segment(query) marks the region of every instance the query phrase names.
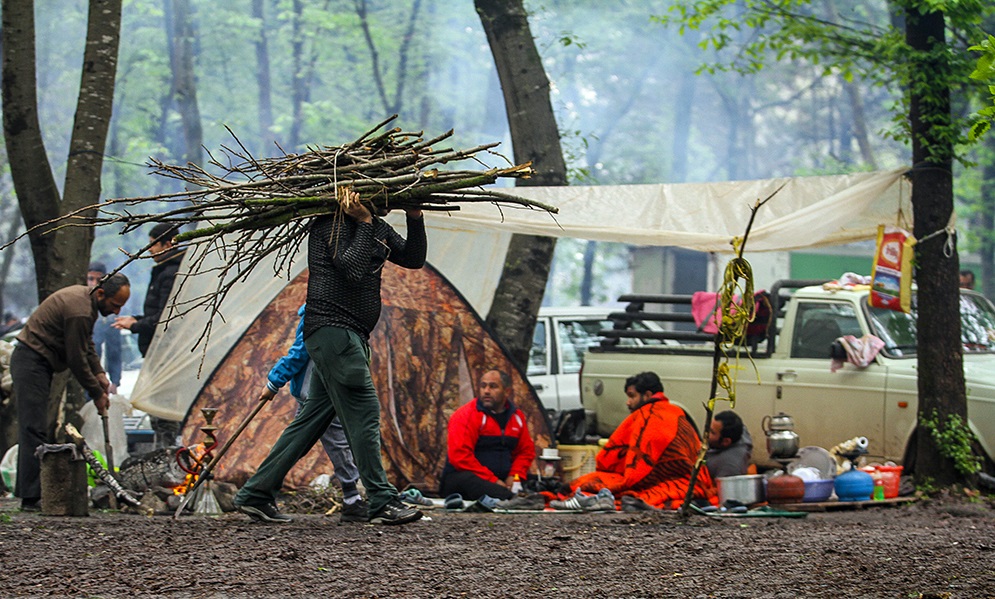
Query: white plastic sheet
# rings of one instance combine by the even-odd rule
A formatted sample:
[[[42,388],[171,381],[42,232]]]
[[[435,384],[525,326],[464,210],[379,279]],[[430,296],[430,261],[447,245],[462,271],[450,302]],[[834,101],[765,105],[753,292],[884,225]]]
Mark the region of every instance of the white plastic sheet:
[[[426,213],[429,241],[428,261],[449,279],[479,313],[487,314],[513,233],[600,240],[640,245],[673,246],[709,252],[732,252],[731,239],[743,234],[753,205],[783,187],[757,214],[748,242],[749,253],[835,245],[875,238],[878,223],[911,226],[911,184],[903,179],[904,169],[836,176],[803,177],[717,183],[583,187],[521,187],[507,191],[559,207],[559,214],[481,204],[465,205],[453,213]],[[193,348],[206,324],[207,312],[193,313],[164,327],[160,324],[131,398],[134,406],[157,417],[182,420],[204,382],[255,318],[289,281],[286,273],[276,277],[272,268],[262,264],[230,292],[221,309],[225,320],[215,319],[208,346]],[[216,287],[217,278],[212,274],[190,276],[178,299],[181,303]],[[291,268],[291,279],[306,268],[306,247],[302,247]],[[403,216],[394,214],[389,220],[403,232]],[[188,254],[180,273],[191,263]]]

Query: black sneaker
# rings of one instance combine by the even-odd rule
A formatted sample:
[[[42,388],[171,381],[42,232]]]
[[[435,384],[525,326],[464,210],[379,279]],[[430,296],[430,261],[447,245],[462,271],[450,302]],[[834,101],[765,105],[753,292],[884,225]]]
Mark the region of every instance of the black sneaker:
[[[236,505],[237,509],[251,518],[256,521],[274,523],[288,523],[294,521],[290,516],[280,513],[275,504],[263,504],[261,505]]]
[[[623,512],[660,511],[659,509],[638,497],[626,495],[621,497],[621,504]]]
[[[367,522],[370,520],[368,512],[368,505],[365,500],[359,499],[358,501],[344,504],[340,512],[340,522]]]
[[[520,494],[506,500],[498,501],[495,508],[512,511],[544,511],[546,506],[545,499],[541,494],[534,493],[528,494]]]
[[[369,522],[373,524],[398,525],[406,524],[418,520],[423,516],[422,512],[415,508],[407,506],[399,500],[395,498],[389,502],[375,514],[369,518]]]
[[[40,499],[23,499],[21,505],[20,510],[24,512],[40,512],[41,506]]]

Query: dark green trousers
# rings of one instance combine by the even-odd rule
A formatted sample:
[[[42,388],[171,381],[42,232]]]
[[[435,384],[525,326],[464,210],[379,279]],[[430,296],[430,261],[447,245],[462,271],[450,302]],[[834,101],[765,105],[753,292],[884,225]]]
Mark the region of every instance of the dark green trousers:
[[[398,497],[397,490],[389,483],[382,463],[380,428],[380,405],[369,369],[370,350],[366,342],[356,333],[347,329],[328,326],[315,331],[304,342],[314,364],[314,369],[307,400],[293,422],[286,428],[256,472],[235,496],[236,504],[258,505],[275,501],[286,475],[322,436],[334,417],[338,415],[349,441],[367,496],[371,516],[391,500]]]

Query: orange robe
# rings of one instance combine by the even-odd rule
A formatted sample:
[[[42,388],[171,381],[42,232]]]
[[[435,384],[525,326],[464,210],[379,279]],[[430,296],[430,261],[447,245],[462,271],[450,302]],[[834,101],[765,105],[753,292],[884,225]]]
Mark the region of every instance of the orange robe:
[[[699,437],[682,409],[671,404],[663,393],[658,393],[648,402],[629,415],[616,429],[596,458],[596,471],[579,477],[571,482],[571,488],[593,493],[606,487],[617,497],[628,495],[639,497],[653,506],[665,509],[676,509],[681,506],[690,483],[691,472],[701,447]],[[718,503],[716,490],[707,468],[700,468],[693,498],[706,500],[714,506]]]

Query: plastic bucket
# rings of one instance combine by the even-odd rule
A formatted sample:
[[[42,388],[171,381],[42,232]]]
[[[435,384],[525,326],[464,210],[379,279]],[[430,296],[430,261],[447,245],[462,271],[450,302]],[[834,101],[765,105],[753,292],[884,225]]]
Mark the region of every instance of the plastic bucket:
[[[903,468],[902,466],[879,466],[878,471],[880,472],[883,484],[884,495],[886,499],[898,497],[900,486],[900,479]]]
[[[904,467],[896,465],[888,465],[872,464],[859,469],[870,474],[876,478],[880,478],[882,482],[884,498],[887,499],[898,497],[900,486],[900,477]]]

